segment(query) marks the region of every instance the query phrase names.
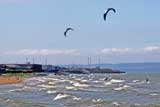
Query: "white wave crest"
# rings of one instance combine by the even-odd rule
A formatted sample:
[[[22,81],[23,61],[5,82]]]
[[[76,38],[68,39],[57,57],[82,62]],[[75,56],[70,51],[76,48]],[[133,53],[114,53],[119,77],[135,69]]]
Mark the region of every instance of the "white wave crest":
[[[111,79],[110,82],[113,83],[122,83],[126,81],[124,80],[123,80]]]
[[[133,83],[135,83],[139,82],[139,80],[133,80]]]
[[[55,86],[47,85],[41,84],[43,85],[38,85],[38,87],[47,88],[47,89],[54,88],[55,88]]]
[[[76,82],[72,84],[76,87],[88,87],[90,85],[85,84],[81,84],[81,83]]]
[[[81,98],[74,96],[73,95],[73,100],[77,100],[77,101],[81,100]]]
[[[129,88],[131,87],[127,85],[124,85],[124,86],[116,88],[114,88],[115,91],[119,91],[128,89]]]
[[[55,100],[57,100],[65,98],[71,96],[67,94],[61,93],[62,94],[58,94],[54,99]]]
[[[57,92],[55,91],[47,91],[48,94],[55,94]]]
[[[77,88],[72,86],[64,87],[68,90],[79,90]]]
[[[112,85],[112,82],[106,82],[103,84],[108,85]]]
[[[158,96],[160,94],[153,93],[149,95],[153,96]]]

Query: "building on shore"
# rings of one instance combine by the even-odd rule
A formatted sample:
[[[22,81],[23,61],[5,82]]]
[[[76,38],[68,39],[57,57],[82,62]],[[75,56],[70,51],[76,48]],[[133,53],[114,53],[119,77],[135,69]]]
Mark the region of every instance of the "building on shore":
[[[13,72],[17,73],[22,72],[28,73],[35,72],[42,72],[43,70],[42,69],[42,65],[38,64],[0,64],[0,69],[2,69],[6,72],[8,73],[9,72]]]
[[[45,72],[58,72],[61,68],[62,67],[50,65],[42,65],[42,70]]]

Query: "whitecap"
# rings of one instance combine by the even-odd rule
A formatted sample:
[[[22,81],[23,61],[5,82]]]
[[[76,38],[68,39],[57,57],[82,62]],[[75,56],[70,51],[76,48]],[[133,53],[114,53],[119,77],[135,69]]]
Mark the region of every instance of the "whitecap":
[[[98,80],[92,82],[96,83],[99,83],[101,81],[96,81]]]
[[[101,99],[92,99],[92,102],[96,103],[102,101]]]
[[[84,82],[88,82],[88,80],[81,80],[81,82],[86,83]]]
[[[124,86],[116,88],[114,88],[115,91],[119,91],[128,89],[129,88],[131,87],[127,85],[124,85]]]
[[[59,80],[59,82],[68,82],[70,80]]]
[[[111,103],[115,106],[119,106],[117,107],[121,106],[125,106],[129,104],[126,102],[115,102],[117,101]]]
[[[142,104],[137,103],[133,104],[136,106],[140,106]]]
[[[98,80],[103,81],[104,81],[104,78],[101,78]]]
[[[150,81],[147,81],[149,82],[145,82],[148,84],[150,84]]]
[[[73,81],[69,81],[70,84],[76,83]]]
[[[146,82],[145,80],[137,83],[142,84],[146,84],[144,83],[149,84],[150,84],[150,81],[148,81]]]
[[[22,89],[25,91],[30,91],[34,89],[36,89],[36,87],[32,87],[24,86]]]
[[[6,103],[7,102],[13,101],[10,99],[6,99]]]
[[[120,106],[121,104],[117,102],[113,102],[111,103],[115,106]]]
[[[71,96],[67,94],[61,93],[62,94],[58,94],[54,99],[55,100],[57,100],[65,98]]]
[[[40,82],[44,82],[46,81],[40,78],[36,80]]]
[[[53,78],[50,80],[56,81],[60,80],[58,79]]]
[[[50,82],[47,84],[51,85],[55,85],[57,83],[55,82]]]
[[[83,79],[80,78],[78,78],[74,80],[78,81],[81,81]]]
[[[108,85],[112,85],[112,83],[110,82],[106,82],[103,84]]]
[[[160,94],[153,93],[149,95],[153,96],[158,96]]]
[[[121,83],[126,81],[124,80],[123,80],[111,79],[110,82],[113,83]]]
[[[36,82],[34,81],[41,82],[45,82],[45,79],[43,78],[37,77],[35,78],[36,77],[25,80],[27,82],[33,81]]]
[[[68,90],[79,90],[77,88],[72,86],[64,87]]]
[[[88,78],[91,78],[91,75],[88,75]]]
[[[82,84],[77,82],[73,84],[75,87],[88,87],[90,85],[84,84]]]
[[[24,89],[22,88],[20,89],[14,89],[8,91],[11,92],[22,91]]]
[[[135,83],[140,81],[139,80],[134,80],[131,82]]]
[[[79,100],[77,101],[81,100],[81,98],[74,96],[73,95],[73,100]]]
[[[102,81],[107,81],[111,80],[111,77],[108,77],[100,79]]]
[[[70,78],[75,79],[77,78],[73,76],[73,77]]]
[[[57,92],[55,91],[47,91],[48,94],[55,94]]]
[[[55,88],[55,86],[47,85],[41,84],[43,85],[37,85],[40,87],[49,89],[47,88]]]

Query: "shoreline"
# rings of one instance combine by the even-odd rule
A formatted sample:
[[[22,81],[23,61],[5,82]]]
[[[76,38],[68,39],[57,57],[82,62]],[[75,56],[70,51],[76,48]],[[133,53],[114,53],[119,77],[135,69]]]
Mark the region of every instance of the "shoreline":
[[[0,85],[11,84],[22,83],[23,81],[23,79],[21,77],[17,76],[0,76]]]

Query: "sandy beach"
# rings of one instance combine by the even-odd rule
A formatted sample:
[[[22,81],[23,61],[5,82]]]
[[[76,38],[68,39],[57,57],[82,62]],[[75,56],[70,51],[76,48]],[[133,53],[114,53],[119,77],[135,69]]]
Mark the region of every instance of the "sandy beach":
[[[21,83],[22,82],[22,78],[15,76],[0,76],[0,85],[7,84]]]

